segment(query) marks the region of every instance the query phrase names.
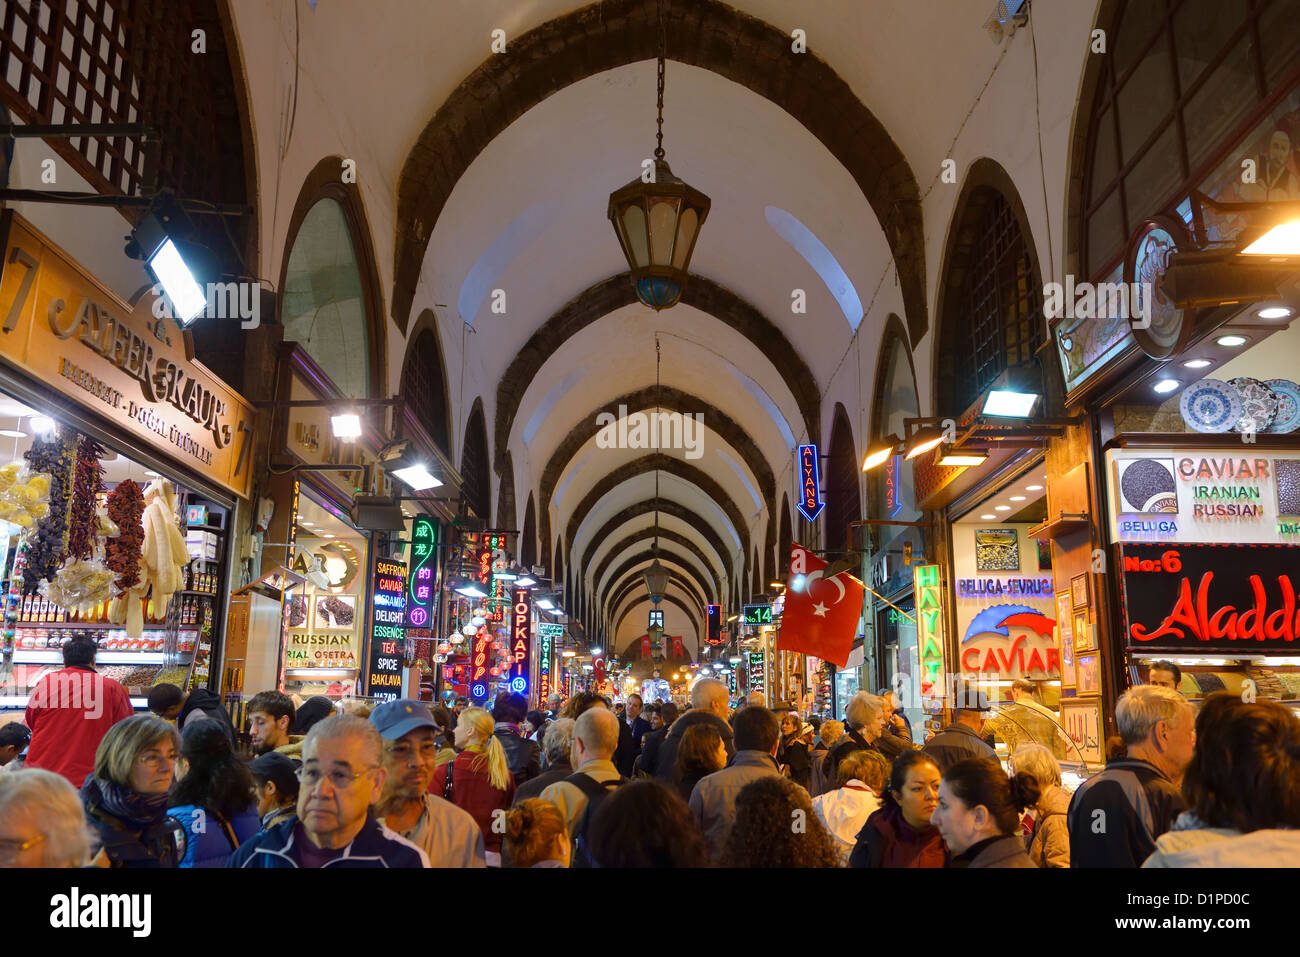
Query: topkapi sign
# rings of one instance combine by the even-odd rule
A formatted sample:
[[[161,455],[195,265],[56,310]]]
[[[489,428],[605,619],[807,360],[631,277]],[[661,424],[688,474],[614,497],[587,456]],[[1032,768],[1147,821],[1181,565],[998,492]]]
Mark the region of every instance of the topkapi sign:
[[[509,674],[511,691],[526,695],[528,688],[531,644],[531,601],[528,589],[516,588],[513,596],[511,622],[511,645]]]

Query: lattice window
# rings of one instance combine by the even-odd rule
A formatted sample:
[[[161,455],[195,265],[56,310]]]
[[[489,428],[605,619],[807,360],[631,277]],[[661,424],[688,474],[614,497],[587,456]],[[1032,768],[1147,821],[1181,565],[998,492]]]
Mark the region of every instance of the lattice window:
[[[470,507],[476,515],[486,521],[490,521],[490,485],[487,441],[485,423],[481,406],[476,406],[468,419],[461,470],[464,496]]]
[[[450,445],[447,432],[447,402],[441,355],[434,334],[426,328],[417,337],[403,372],[402,387],[407,406],[415,415],[418,422],[434,442],[450,457]]]

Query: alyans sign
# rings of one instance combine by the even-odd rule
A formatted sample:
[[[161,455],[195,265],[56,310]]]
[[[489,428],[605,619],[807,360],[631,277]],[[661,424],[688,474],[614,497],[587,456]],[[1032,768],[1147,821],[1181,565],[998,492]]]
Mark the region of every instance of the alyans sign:
[[[1300,583],[1300,549],[1288,545],[1128,544],[1120,546],[1123,577],[1123,613],[1126,642],[1131,648],[1212,651],[1231,653],[1300,653],[1300,603],[1297,599],[1297,587]]]

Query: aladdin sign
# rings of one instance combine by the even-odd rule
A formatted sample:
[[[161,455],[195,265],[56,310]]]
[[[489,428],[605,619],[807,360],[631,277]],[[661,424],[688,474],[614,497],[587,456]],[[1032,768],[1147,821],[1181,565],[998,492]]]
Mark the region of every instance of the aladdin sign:
[[[1300,653],[1300,619],[1297,586],[1300,582],[1300,558],[1294,545],[1122,544],[1124,634],[1129,648],[1235,652]]]

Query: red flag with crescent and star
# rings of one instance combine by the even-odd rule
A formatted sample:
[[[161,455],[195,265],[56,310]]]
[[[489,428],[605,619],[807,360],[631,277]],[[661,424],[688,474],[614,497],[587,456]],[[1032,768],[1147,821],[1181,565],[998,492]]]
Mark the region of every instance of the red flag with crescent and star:
[[[796,543],[792,548],[790,570],[777,648],[809,654],[834,663],[838,667],[844,667],[847,663],[862,612],[864,585],[846,572],[827,580],[821,577],[828,564]]]

